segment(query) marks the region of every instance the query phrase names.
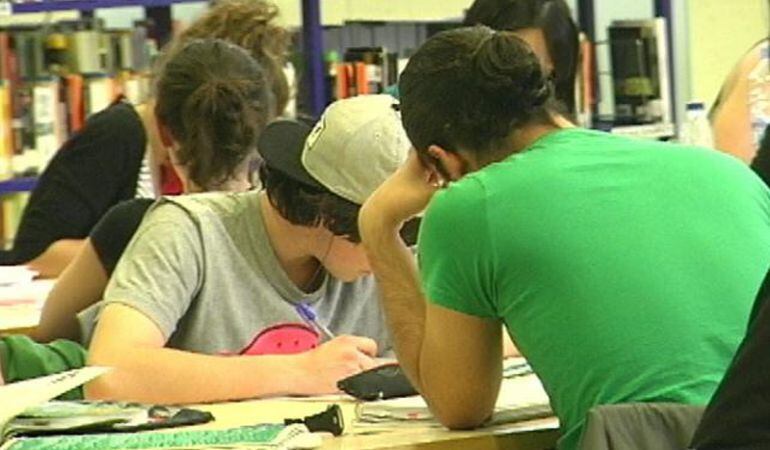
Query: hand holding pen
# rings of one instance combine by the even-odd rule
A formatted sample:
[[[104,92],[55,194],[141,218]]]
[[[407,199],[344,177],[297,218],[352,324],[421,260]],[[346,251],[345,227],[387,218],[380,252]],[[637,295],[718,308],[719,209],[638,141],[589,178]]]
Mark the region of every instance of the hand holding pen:
[[[326,342],[305,354],[310,367],[316,375],[308,387],[307,395],[318,395],[338,392],[337,382],[342,379],[369,369],[376,365],[377,345],[375,341],[369,338],[356,336],[335,336],[327,327],[318,322],[316,312],[307,303],[299,303],[295,305],[296,311],[305,322],[316,329],[326,338]]]
[[[327,340],[331,340],[335,338],[335,335],[324,325],[318,322],[316,313],[308,303],[297,303],[295,306],[296,311],[304,321],[322,334]]]

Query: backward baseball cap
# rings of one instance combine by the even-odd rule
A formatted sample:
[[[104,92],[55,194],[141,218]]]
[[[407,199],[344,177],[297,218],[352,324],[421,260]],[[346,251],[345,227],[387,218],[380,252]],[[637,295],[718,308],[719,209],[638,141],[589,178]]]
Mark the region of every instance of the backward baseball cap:
[[[301,155],[301,164],[309,175],[334,194],[360,205],[399,167],[406,161],[411,144],[402,125],[399,104],[394,97],[383,95],[363,95],[340,100],[333,103],[328,107],[307,137]]]

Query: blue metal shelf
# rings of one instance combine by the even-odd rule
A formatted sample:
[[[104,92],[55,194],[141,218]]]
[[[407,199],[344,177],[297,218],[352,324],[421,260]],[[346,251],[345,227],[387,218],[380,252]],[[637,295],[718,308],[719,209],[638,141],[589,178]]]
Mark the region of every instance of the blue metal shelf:
[[[1,181],[0,182],[0,195],[24,192],[31,192],[36,186],[38,181],[38,177],[23,177],[19,178],[13,178]]]
[[[89,10],[105,8],[135,6],[146,7],[157,7],[168,6],[174,3],[183,3],[200,2],[205,0],[43,0],[20,3],[11,3],[13,13],[26,13],[71,10]]]

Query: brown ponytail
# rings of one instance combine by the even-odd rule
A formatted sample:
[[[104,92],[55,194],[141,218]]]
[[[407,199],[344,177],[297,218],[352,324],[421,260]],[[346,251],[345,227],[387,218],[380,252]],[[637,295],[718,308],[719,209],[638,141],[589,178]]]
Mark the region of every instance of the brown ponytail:
[[[241,48],[220,40],[194,40],[169,56],[158,78],[156,112],[158,119],[168,127],[173,137],[180,144],[177,154],[178,162],[186,167],[188,175],[193,182],[205,190],[214,190],[236,174],[256,153],[256,142],[270,115],[271,104],[264,73],[260,65]]]

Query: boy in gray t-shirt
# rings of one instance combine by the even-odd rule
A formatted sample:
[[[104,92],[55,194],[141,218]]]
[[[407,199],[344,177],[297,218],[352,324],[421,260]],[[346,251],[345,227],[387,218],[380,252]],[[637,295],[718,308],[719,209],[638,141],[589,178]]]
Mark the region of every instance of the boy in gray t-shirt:
[[[337,380],[373,366],[376,356],[389,349],[387,333],[379,307],[376,288],[357,232],[358,209],[372,191],[406,159],[410,144],[400,124],[397,103],[390,96],[359,96],[332,104],[314,128],[295,121],[278,121],[268,126],[260,137],[259,150],[264,160],[260,173],[263,189],[242,194],[205,194],[162,200],[151,209],[121,259],[108,286],[89,351],[89,364],[116,368],[86,387],[86,397],[173,403],[199,402],[290,394],[305,395],[335,393]],[[314,309],[319,325],[305,324],[295,308],[302,302]],[[338,337],[325,337],[319,330],[325,326]]]

